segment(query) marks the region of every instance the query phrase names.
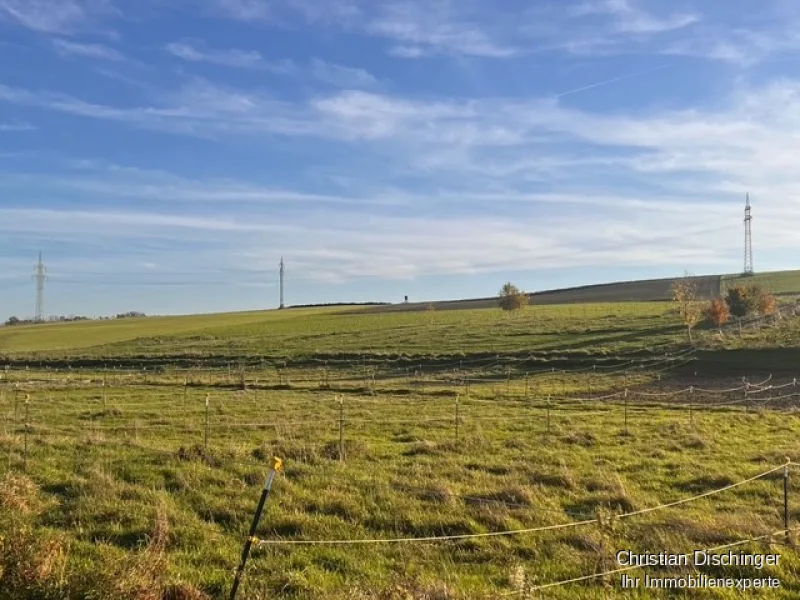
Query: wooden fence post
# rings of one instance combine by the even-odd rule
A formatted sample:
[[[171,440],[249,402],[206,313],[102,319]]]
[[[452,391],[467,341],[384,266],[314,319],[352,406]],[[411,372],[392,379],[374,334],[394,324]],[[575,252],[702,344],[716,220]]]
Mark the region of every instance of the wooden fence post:
[[[208,450],[209,424],[209,416],[210,398],[210,394],[207,394],[205,401],[205,416],[204,439],[204,446],[206,453]]]
[[[787,463],[784,467],[784,525],[786,541],[787,545],[792,545],[792,537],[789,530],[790,528],[789,495],[789,465],[787,460]]]
[[[23,472],[27,472],[28,450],[28,443],[29,421],[29,396],[30,395],[26,394],[24,405],[25,405],[25,412],[24,435],[24,443],[23,466]]]
[[[625,436],[629,435],[628,424],[628,390],[627,387],[624,391],[624,426]]]
[[[341,395],[339,398],[339,460],[340,462],[344,461],[344,419],[343,398]]]
[[[549,395],[547,396],[546,415],[546,419],[547,435],[549,436],[551,431],[550,408],[551,396]]]
[[[455,440],[457,445],[459,441],[459,421],[460,423],[459,414],[459,397],[460,396],[456,395],[455,406]]]

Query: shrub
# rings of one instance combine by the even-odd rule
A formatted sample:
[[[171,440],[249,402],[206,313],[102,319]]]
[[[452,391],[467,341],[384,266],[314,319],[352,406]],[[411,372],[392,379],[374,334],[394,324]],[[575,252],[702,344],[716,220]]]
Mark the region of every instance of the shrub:
[[[727,290],[725,300],[731,315],[740,318],[746,316],[749,312],[750,308],[747,297],[747,290],[741,286],[737,286]]]
[[[760,295],[759,300],[758,311],[763,315],[772,315],[776,313],[778,308],[777,301],[774,295],[768,293],[764,293]]]
[[[508,281],[502,288],[499,294],[499,303],[501,308],[506,311],[513,311],[523,309],[529,302],[529,298],[527,294]]]
[[[711,301],[707,314],[709,320],[718,327],[721,327],[729,321],[731,314],[728,305],[722,297],[718,297]]]

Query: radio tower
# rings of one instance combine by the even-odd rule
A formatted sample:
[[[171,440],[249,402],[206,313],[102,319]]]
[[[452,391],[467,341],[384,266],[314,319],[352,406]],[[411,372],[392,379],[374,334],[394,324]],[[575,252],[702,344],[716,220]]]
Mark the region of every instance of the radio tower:
[[[38,264],[35,266],[33,278],[36,282],[37,291],[36,302],[36,310],[35,321],[39,322],[43,320],[44,285],[47,278],[45,265],[42,260],[42,254],[40,250]]]
[[[279,308],[284,310],[284,279],[285,267],[283,257],[281,257],[280,266],[280,304]]]
[[[751,207],[748,193],[746,197],[745,218],[744,217],[745,231],[745,250],[744,273],[746,275],[752,275],[754,271],[753,262],[752,233],[751,224],[752,222]]]

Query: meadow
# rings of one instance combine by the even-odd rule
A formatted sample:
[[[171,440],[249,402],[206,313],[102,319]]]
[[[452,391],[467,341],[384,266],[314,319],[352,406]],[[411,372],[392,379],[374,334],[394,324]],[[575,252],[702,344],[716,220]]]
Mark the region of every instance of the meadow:
[[[781,553],[780,565],[759,570],[752,567],[702,569],[715,577],[779,577],[783,587],[763,596],[790,599],[800,594],[800,555],[784,542],[783,465],[800,461],[800,417],[795,373],[797,338],[782,339],[783,366],[768,360],[739,374],[707,367],[702,349],[688,347],[685,332],[669,303],[531,307],[514,316],[497,310],[372,314],[362,309],[310,309],[137,321],[106,331],[82,323],[24,328],[0,335],[9,369],[0,372],[0,598],[226,598],[273,455],[286,465],[275,481],[238,598],[604,598],[621,593],[619,573],[551,587],[543,586],[618,569],[614,555],[620,550],[684,552],[758,538],[740,549]],[[794,331],[794,320],[775,328],[724,338],[755,351],[775,331]],[[800,526],[800,470],[790,464],[790,526]],[[629,597],[672,598],[675,592],[640,590]],[[695,597],[734,598],[736,591],[708,590]],[[671,573],[671,569],[649,569],[651,576]]]
[[[379,313],[358,307],[272,311],[186,317],[159,317],[103,322],[85,322],[0,328],[0,358],[26,360],[67,358],[74,362],[81,358],[122,362],[132,358],[166,365],[172,360],[232,361],[244,358],[272,359],[331,356],[394,355],[422,356],[543,351],[575,351],[608,353],[641,349],[642,338],[652,345],[672,342],[682,328],[671,302],[653,303],[614,303],[587,305],[531,306],[521,313],[506,313],[497,309]]]

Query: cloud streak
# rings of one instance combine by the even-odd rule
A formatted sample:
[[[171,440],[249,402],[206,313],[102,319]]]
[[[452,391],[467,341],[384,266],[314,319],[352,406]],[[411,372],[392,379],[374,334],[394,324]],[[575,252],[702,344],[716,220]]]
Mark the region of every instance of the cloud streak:
[[[0,19],[10,21],[32,30],[43,33],[71,34],[92,28],[95,21],[103,17],[120,15],[118,11],[106,0],[0,0]]]

